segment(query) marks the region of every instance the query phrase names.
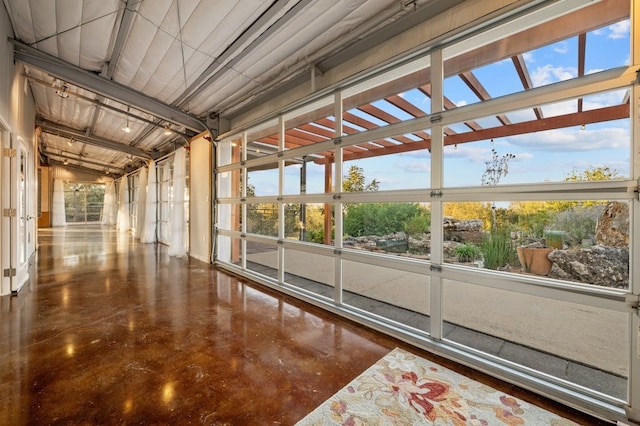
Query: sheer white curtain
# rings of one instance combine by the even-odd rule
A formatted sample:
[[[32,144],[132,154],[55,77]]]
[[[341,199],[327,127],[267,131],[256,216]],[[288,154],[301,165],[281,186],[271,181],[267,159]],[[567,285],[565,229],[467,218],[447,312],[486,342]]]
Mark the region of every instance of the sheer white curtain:
[[[54,188],[52,204],[52,227],[61,227],[66,226],[65,206],[64,191],[64,182],[59,179],[54,179]]]
[[[146,204],[144,213],[145,219],[143,228],[141,232],[140,239],[141,243],[156,243],[156,224],[157,220],[156,216],[157,202],[157,184],[155,164],[154,160],[149,162],[148,175],[146,189]]]
[[[148,175],[147,168],[143,167],[140,172],[139,177],[138,199],[136,200],[137,218],[137,222],[135,228],[135,237],[140,239],[144,231],[143,231],[145,219],[146,199],[147,187]]]
[[[101,223],[104,225],[115,225],[117,217],[117,208],[116,201],[115,184],[112,182],[108,182],[106,185],[105,192],[102,215],[102,219]]]
[[[119,188],[119,202],[117,220],[117,229],[121,232],[127,232],[130,227],[129,202],[128,185],[128,179],[126,175],[121,178]]]
[[[173,173],[173,202],[170,221],[171,225],[170,243],[168,253],[171,256],[181,257],[186,255],[186,251],[184,233],[184,229],[186,225],[184,212],[185,206],[186,170],[186,152],[185,148],[181,148],[175,151]]]

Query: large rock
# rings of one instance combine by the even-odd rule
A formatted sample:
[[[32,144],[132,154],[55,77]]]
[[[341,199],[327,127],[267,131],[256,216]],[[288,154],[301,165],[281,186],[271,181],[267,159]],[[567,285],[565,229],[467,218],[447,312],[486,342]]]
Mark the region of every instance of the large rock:
[[[450,217],[445,217],[443,221],[444,239],[445,240],[453,241],[463,243],[472,243],[478,245],[482,243],[482,234],[483,222],[479,219],[460,220]]]
[[[629,207],[627,203],[623,202],[609,202],[597,221],[595,238],[597,244],[607,246],[624,248],[628,248],[629,244]]]
[[[554,266],[548,276],[608,287],[629,288],[629,254],[628,249],[620,247],[612,247],[600,245],[595,245],[588,249],[572,250],[555,250],[548,255]]]

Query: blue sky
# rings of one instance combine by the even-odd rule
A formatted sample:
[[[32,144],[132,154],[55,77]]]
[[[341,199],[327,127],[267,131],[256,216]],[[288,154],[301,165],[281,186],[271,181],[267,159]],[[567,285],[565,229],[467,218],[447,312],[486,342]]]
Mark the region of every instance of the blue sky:
[[[509,174],[500,180],[500,184],[529,183],[564,180],[565,176],[575,170],[579,172],[590,167],[608,166],[617,171],[619,176],[628,177],[630,173],[630,141],[629,120],[589,124],[583,130],[580,126],[516,136],[444,147],[444,182],[446,187],[479,185],[487,161],[491,159],[493,148],[501,156],[507,153],[515,154],[515,158],[509,162]],[[430,186],[430,155],[425,150],[345,162],[344,172],[353,164],[363,168],[367,180],[378,179],[381,190],[425,188]],[[524,57],[534,86],[538,87],[578,76],[578,38],[574,37],[525,53]],[[587,34],[585,72],[589,74],[629,64],[630,53],[629,24],[626,20]],[[510,59],[472,70],[474,74],[493,98],[524,90]],[[445,79],[445,96],[460,107],[480,101],[458,76]],[[256,195],[277,195],[277,170],[250,173],[249,182],[256,186]],[[619,91],[597,94],[584,98],[584,110],[620,104],[626,91]],[[307,171],[307,193],[322,193],[324,185],[324,166],[309,164]],[[577,101],[573,101],[542,106],[544,116],[549,117],[577,111]],[[289,166],[285,174],[285,194],[299,194],[299,167]],[[426,112],[430,113],[430,99],[416,90],[411,90],[400,95]],[[513,123],[534,119],[533,109],[506,114]],[[403,119],[409,119],[409,115],[392,107],[384,100],[374,105]],[[475,120],[484,128],[501,125],[494,116]],[[461,123],[450,127],[457,132],[471,131]],[[362,117],[379,124],[376,119],[363,113],[356,112]]]

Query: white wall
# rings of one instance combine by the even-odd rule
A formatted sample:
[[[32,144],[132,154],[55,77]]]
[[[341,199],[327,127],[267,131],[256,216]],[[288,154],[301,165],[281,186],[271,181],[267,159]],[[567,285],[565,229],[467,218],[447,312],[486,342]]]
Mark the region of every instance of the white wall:
[[[36,218],[37,212],[37,188],[36,181],[37,161],[36,150],[37,144],[34,130],[36,109],[33,95],[26,81],[24,66],[14,64],[13,53],[13,45],[8,40],[13,37],[13,31],[4,7],[0,7],[0,126],[4,131],[2,139],[3,148],[8,147],[9,141],[20,141],[26,144],[32,163],[27,177],[28,187],[28,216]],[[10,235],[11,219],[3,217],[0,229],[0,270],[11,266],[10,250],[11,246]],[[0,162],[0,173],[4,176],[0,190],[1,209],[13,207],[9,204],[7,171],[8,160]],[[31,218],[28,222],[26,231],[29,235],[29,240],[27,258],[35,252],[36,230],[36,220]],[[0,288],[0,296],[10,293],[9,279],[2,277]]]

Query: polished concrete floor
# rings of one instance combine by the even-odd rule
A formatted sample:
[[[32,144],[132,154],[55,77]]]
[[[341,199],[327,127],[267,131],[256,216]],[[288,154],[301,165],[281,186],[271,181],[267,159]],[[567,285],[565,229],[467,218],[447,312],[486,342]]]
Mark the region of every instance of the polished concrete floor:
[[[200,261],[167,257],[165,246],[140,244],[130,237],[107,228],[69,226],[64,229],[40,229],[38,251],[31,268],[30,281],[17,296],[0,297],[0,425],[43,424],[123,424],[292,425],[393,348],[399,346],[583,424],[598,424],[595,419],[439,358],[301,302],[240,279]]]

